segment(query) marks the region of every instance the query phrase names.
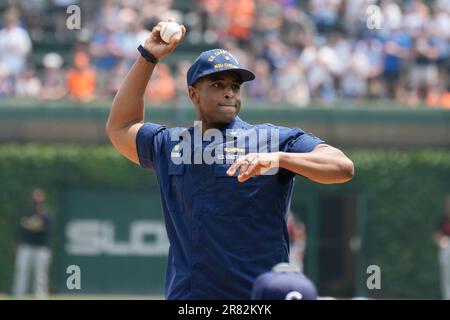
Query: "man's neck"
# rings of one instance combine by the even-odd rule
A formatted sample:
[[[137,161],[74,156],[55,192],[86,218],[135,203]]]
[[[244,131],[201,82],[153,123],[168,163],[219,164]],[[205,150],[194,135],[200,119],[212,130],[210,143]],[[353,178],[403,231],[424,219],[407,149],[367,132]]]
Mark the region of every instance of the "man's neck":
[[[198,117],[196,121],[201,121],[202,123],[202,132],[203,134],[206,130],[211,129],[223,130],[225,128],[230,125],[230,123],[234,121],[234,120],[229,123],[225,123],[209,122],[206,120]]]
[[[202,128],[203,134],[206,130],[211,129],[215,129],[222,130],[228,126],[230,124],[228,123],[207,123],[203,122]]]

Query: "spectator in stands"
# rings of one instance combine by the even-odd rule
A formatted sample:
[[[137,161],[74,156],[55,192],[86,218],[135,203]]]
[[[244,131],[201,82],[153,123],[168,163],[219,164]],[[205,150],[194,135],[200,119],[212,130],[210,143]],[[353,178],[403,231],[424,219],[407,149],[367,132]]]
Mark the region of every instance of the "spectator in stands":
[[[265,37],[264,46],[262,54],[262,57],[268,61],[271,68],[271,71],[275,71],[276,69],[280,68],[291,61],[296,57],[295,51],[284,44],[280,39],[278,34],[275,32]]]
[[[262,59],[259,59],[254,62],[254,67],[251,69],[254,70],[255,76],[255,80],[249,82],[247,88],[248,96],[252,99],[258,101],[267,101],[269,98],[273,90],[273,84],[271,80],[272,78],[270,71],[270,67],[266,60]]]
[[[432,107],[444,108],[445,109],[450,109],[450,83],[447,83],[447,88],[444,89],[442,93],[441,93],[436,89],[430,94],[427,97],[427,106]]]
[[[409,100],[409,104],[413,105],[425,100],[428,95],[432,93],[438,83],[438,70],[437,63],[439,56],[439,50],[429,31],[423,28],[421,33],[417,36],[413,50],[414,61],[412,67],[410,68],[409,79],[411,86],[411,90]]]
[[[305,74],[310,90],[311,96],[319,99],[319,102],[326,104],[333,102],[335,98],[335,91],[333,73],[337,71],[336,67],[340,65],[341,61],[334,49],[328,46],[319,46],[312,42],[307,44],[300,57],[300,63],[305,69]]]
[[[44,100],[54,100],[63,98],[67,93],[67,89],[64,77],[63,71],[61,68],[63,64],[63,60],[61,56],[57,53],[49,53],[44,56],[42,63],[44,67],[44,73],[43,78],[42,89],[40,94],[40,98]]]
[[[446,90],[441,96],[439,106],[446,109],[450,109],[450,85],[449,85]]]
[[[342,96],[349,98],[356,98],[360,99],[366,97],[375,96],[382,97],[381,85],[379,78],[383,70],[383,60],[384,56],[383,51],[383,43],[378,39],[369,33],[366,33],[353,45],[353,49],[350,55],[349,64],[342,76],[341,89]]]
[[[149,102],[158,103],[171,101],[175,96],[175,82],[171,74],[170,68],[164,63],[159,63],[156,68],[148,86],[147,87],[148,89],[145,95],[146,98]]]
[[[173,12],[173,0],[155,0],[151,1],[145,0],[140,0],[140,3],[137,4],[137,8],[139,12],[141,12],[144,19],[150,21],[154,21],[148,24],[154,26],[153,22],[156,22],[162,19],[167,19],[164,15],[171,12],[176,13],[172,16],[178,18],[178,14],[175,12]],[[180,19],[176,21],[181,21]]]
[[[445,40],[450,40],[450,0],[436,0],[434,8],[434,15],[432,19],[436,24],[436,31],[439,35],[439,36]]]
[[[312,37],[316,32],[314,23],[307,14],[295,6],[291,5],[285,7],[284,12],[284,16],[283,23],[281,27],[280,35],[283,42],[287,44],[288,46],[300,51],[304,48],[304,44],[306,39]]]
[[[225,35],[234,38],[242,44],[246,43],[250,39],[252,35],[252,31],[254,27],[255,19],[255,0],[230,0],[223,2],[224,8],[224,15],[226,20],[225,31]]]
[[[397,101],[406,102],[405,87],[403,74],[407,66],[406,63],[410,57],[410,53],[413,43],[411,36],[400,28],[395,28],[389,33],[384,40],[384,72],[383,77],[387,87],[387,97],[393,99],[394,97]]]
[[[144,23],[143,19],[142,19],[138,17],[133,23],[132,21],[132,33],[134,33],[135,40],[135,44],[136,46],[140,44],[145,42],[145,38],[146,40],[150,34],[150,31],[146,29]],[[135,53],[136,55],[136,48],[133,48]]]
[[[201,45],[215,44],[232,52],[244,64],[257,63],[261,73],[267,80],[256,81],[243,92],[258,101],[285,102],[295,106],[303,106],[315,101],[331,103],[342,97],[359,103],[362,99],[387,97],[403,104],[416,104],[426,102],[429,106],[438,107],[448,105],[447,89],[449,85],[450,33],[450,0],[412,0],[408,1],[388,0],[378,1],[383,18],[381,30],[371,30],[370,39],[367,35],[367,0],[310,0],[306,1],[286,0],[195,0],[192,9],[182,1],[164,0],[131,0],[127,1],[111,0],[94,1],[86,0],[15,0],[21,11],[23,25],[19,22],[17,9],[7,9],[4,24],[0,32],[0,96],[24,95],[23,91],[14,92],[15,81],[26,82],[24,72],[31,43],[27,32],[22,26],[27,27],[38,49],[43,47],[38,41],[50,41],[46,34],[57,35],[56,40],[75,44],[70,50],[90,52],[97,82],[96,97],[109,97],[118,87],[118,81],[124,71],[124,65],[134,61],[137,46],[150,32],[144,28],[172,14],[187,25],[189,30],[187,41]],[[69,4],[78,4],[83,11],[82,28],[79,33],[65,28],[65,10]],[[50,80],[44,81],[42,92],[55,85],[55,98],[65,96],[54,75],[57,70],[43,66]],[[288,65],[292,65],[302,80],[294,86],[284,83],[281,74],[291,74]],[[43,99],[52,99],[52,95],[40,94]],[[264,65],[270,65],[268,76]],[[38,51],[32,61],[43,53]],[[266,91],[267,83],[271,84],[271,89]],[[170,60],[170,68],[177,69]],[[187,45],[185,53],[189,55]]]
[[[28,65],[25,71],[20,74],[17,78],[15,82],[15,94],[17,97],[28,98],[38,98],[41,91],[42,85],[41,81],[36,75],[35,69],[33,65]]]
[[[335,58],[332,60],[336,61],[337,56],[340,62],[333,65],[329,65],[333,71],[333,78],[336,90],[339,90],[342,95],[342,87],[343,77],[350,66],[351,62],[351,59],[339,59],[339,57],[351,57],[354,44],[354,39],[345,36],[342,30],[336,30],[329,33],[326,38],[326,46],[332,49],[332,56]]]
[[[190,41],[197,43],[201,41],[208,43],[214,43],[218,41],[219,37],[218,30],[224,23],[224,19],[222,13],[222,5],[223,1],[219,0],[194,0],[194,10],[186,15],[186,20],[190,35],[188,35]]]
[[[186,81],[185,81],[187,74],[187,72],[191,64],[190,61],[186,60],[181,60],[183,61],[178,62],[177,67],[176,65],[177,68],[174,79],[175,87],[176,91],[175,92],[177,102],[176,105],[177,108],[186,108],[188,100],[185,93],[187,89]]]
[[[126,60],[124,60],[116,66],[108,80],[107,84],[106,93],[108,97],[114,97],[117,92],[127,73],[130,68]]]
[[[384,0],[381,4],[382,15],[383,17],[383,28],[380,32],[385,32],[388,34],[394,30],[399,29],[402,25],[403,13],[399,5],[398,1],[394,0]]]
[[[430,11],[429,7],[421,0],[411,0],[409,1],[405,1],[403,11],[404,11],[403,18],[403,24],[406,31],[412,38],[416,38],[422,34],[424,26],[426,26],[427,22],[429,21]]]
[[[367,82],[367,97],[370,98],[380,97],[384,94],[381,89],[381,77],[383,70],[383,60],[384,56],[383,49],[383,45],[382,41],[372,34],[366,33],[362,39],[356,42],[355,47],[355,52],[356,52],[364,57],[363,59],[367,59],[367,65],[362,67],[367,67],[365,76],[365,80],[363,80]]]
[[[369,59],[360,51],[355,47],[352,52],[349,59],[350,63],[341,78],[341,92],[342,96],[346,98],[359,99],[363,97],[367,94],[368,88],[368,84],[367,79],[369,75],[370,68]]]
[[[51,12],[51,9],[49,5],[48,1],[44,0],[17,0],[8,2],[18,4],[18,8],[21,14],[21,22],[26,28],[29,34],[31,39],[36,40],[41,40],[45,37],[44,29],[47,21],[51,20],[52,16],[47,14],[47,15],[42,13],[47,12]]]
[[[10,9],[5,13],[4,20],[4,28],[0,30],[0,65],[5,71],[7,76],[16,76],[25,70],[26,64],[26,59],[28,54],[31,50],[31,40],[26,30],[19,25],[19,12],[15,9]]]
[[[99,97],[103,97],[107,95],[106,89],[110,78],[114,69],[120,62],[124,55],[123,48],[122,50],[121,34],[112,23],[101,26],[99,31],[94,35],[91,41],[91,54],[93,58],[93,65],[97,74],[97,92]]]
[[[123,31],[119,40],[123,51],[123,59],[115,66],[117,67],[122,61],[129,67],[131,67],[135,60],[137,51],[136,49],[138,45],[143,43],[138,41],[138,36],[143,36],[140,35],[141,29],[141,24],[138,18],[138,14],[133,10],[128,8],[120,10],[122,23],[124,27]],[[151,32],[148,32],[147,35]]]
[[[437,18],[429,21],[427,30],[429,34],[430,41],[437,50],[437,57],[436,64],[438,71],[438,75],[437,84],[441,93],[446,89],[446,85],[449,79],[448,78],[447,66],[449,65],[450,59],[450,30],[446,30],[450,27],[450,17],[448,14],[446,17],[448,21],[447,23],[443,23],[439,22]]]
[[[281,97],[284,102],[294,106],[302,107],[308,104],[310,101],[309,89],[306,80],[301,64],[297,60],[293,60],[280,67],[282,68],[277,69],[274,75],[275,84],[275,89],[279,92]]]
[[[366,11],[369,5],[375,3],[365,0],[357,0],[349,1],[347,0],[343,9],[343,26],[345,29],[348,38],[354,38],[358,36],[362,32],[367,30],[367,21],[368,17]],[[381,4],[382,6],[385,4],[386,0],[383,0]],[[336,29],[331,31],[332,32],[336,31]]]
[[[308,2],[309,6],[309,11],[316,26],[319,33],[327,33],[331,31],[335,28],[338,22],[339,14],[342,5],[343,5],[342,0],[311,0]]]
[[[7,71],[5,67],[1,65],[0,66],[0,98],[6,97],[12,95],[14,87],[13,89],[14,84],[11,78],[7,76]]]
[[[92,68],[89,55],[86,52],[80,51],[75,53],[73,61],[73,67],[67,71],[67,82],[69,97],[76,100],[87,101],[91,101],[95,96],[96,71]]]
[[[256,35],[260,35],[257,39],[265,37],[270,34],[279,32],[283,24],[283,7],[280,1],[272,0],[261,0],[257,2],[256,20],[255,27]]]

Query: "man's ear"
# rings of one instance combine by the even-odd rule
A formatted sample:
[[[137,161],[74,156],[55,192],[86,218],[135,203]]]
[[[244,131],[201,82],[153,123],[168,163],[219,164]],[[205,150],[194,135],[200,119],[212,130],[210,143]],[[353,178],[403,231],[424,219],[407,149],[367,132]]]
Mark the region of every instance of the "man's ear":
[[[199,96],[197,88],[193,87],[194,86],[190,86],[188,87],[189,95],[190,98],[194,104],[195,105],[197,105],[199,102]]]

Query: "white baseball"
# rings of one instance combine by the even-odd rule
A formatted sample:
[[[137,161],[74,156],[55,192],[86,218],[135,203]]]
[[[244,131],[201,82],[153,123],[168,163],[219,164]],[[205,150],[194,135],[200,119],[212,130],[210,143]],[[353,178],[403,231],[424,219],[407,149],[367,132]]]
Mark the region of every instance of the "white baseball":
[[[171,37],[178,33],[181,33],[181,28],[179,24],[175,22],[171,21],[172,22],[167,22],[163,24],[162,29],[161,27],[160,35],[163,41],[167,43],[170,43],[170,39],[173,38]]]

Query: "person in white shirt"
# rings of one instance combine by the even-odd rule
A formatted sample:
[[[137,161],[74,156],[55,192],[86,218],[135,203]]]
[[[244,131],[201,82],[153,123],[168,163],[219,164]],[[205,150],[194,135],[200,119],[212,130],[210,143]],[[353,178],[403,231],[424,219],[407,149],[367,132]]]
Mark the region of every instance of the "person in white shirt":
[[[5,14],[4,21],[4,27],[0,31],[0,66],[6,70],[6,76],[16,76],[25,70],[26,64],[26,58],[32,47],[31,41],[27,31],[19,26],[19,16],[17,10],[10,10]]]

